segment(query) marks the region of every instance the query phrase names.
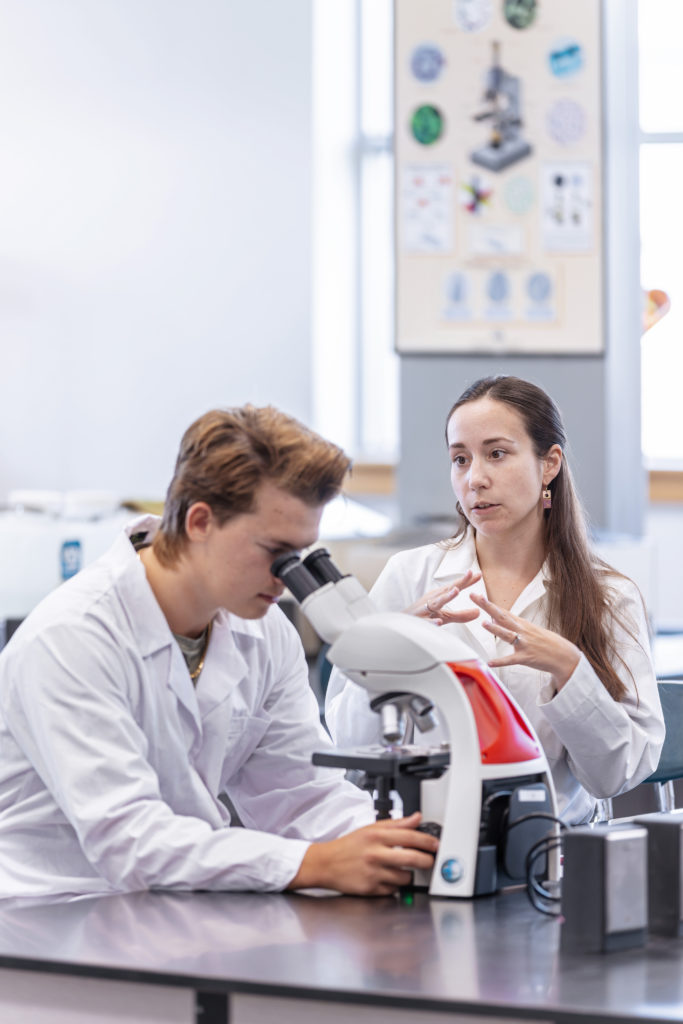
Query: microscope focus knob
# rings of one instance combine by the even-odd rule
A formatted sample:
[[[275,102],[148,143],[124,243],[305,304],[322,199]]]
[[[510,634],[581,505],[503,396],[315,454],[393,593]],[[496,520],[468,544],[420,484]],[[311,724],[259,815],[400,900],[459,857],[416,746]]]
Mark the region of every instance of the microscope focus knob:
[[[427,821],[421,823],[416,830],[429,834],[437,838],[441,838],[442,827],[439,823],[431,821]]]

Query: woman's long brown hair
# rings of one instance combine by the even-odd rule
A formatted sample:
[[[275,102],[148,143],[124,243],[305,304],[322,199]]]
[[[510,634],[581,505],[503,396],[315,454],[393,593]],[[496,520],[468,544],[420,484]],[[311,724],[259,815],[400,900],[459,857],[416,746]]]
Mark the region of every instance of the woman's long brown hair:
[[[549,575],[548,590],[550,599],[549,626],[576,645],[584,654],[609,693],[618,702],[627,694],[627,688],[613,667],[615,661],[627,667],[616,650],[611,627],[615,617],[609,579],[621,576],[592,552],[587,538],[586,518],[578,498],[566,458],[566,435],[559,410],[549,396],[538,386],[514,376],[498,376],[480,379],[466,389],[447,414],[446,429],[454,412],[465,404],[486,397],[508,404],[520,414],[539,460],[556,444],[564,451],[560,471],[551,483],[552,507],[544,513],[546,558]],[[452,539],[455,544],[462,542],[469,522],[457,505],[461,521]],[[628,624],[620,623],[630,632]]]

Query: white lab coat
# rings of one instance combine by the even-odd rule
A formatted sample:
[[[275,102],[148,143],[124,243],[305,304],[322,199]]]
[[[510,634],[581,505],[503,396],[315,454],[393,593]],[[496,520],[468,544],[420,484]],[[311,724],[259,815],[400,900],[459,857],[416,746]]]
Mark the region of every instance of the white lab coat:
[[[293,879],[310,842],[331,839],[374,820],[371,798],[345,781],[340,771],[312,766],[311,751],[329,746],[310,687],[300,639],[282,611],[274,606],[263,619],[247,621],[219,611],[196,690],[191,682],[185,661],[147,582],[144,568],[124,533],[107,554],[47,597],[22,625],[0,657],[0,896],[111,892],[155,888],[226,890],[281,890]],[[245,827],[230,827],[230,814],[218,794],[227,792]],[[157,529],[154,516],[131,523],[128,533]]]
[[[584,655],[566,685],[556,694],[549,674],[519,665],[494,670],[529,717],[544,748],[557,791],[559,813],[570,825],[590,819],[598,798],[614,796],[637,785],[656,768],[664,737],[664,725],[650,650],[647,623],[640,594],[633,582],[614,576],[614,610],[631,625],[632,637],[616,623],[614,627],[618,650],[633,676],[618,662],[614,667],[629,691],[620,703],[613,701]],[[432,588],[453,581],[469,569],[479,572],[473,535],[470,531],[460,546],[448,548],[433,544],[398,553],[389,560],[370,593],[380,611],[402,611]],[[369,710],[367,693],[336,670],[331,675],[326,698],[326,721],[335,742],[341,746],[379,742],[379,716]],[[494,637],[482,627],[486,617],[482,614],[472,622],[438,627],[454,633],[485,661],[511,653],[509,644]],[[542,626],[547,626],[546,574],[543,568],[518,598],[510,611]],[[448,608],[472,608],[469,593],[486,593],[483,580],[459,594]],[[427,733],[421,742],[430,741]]]

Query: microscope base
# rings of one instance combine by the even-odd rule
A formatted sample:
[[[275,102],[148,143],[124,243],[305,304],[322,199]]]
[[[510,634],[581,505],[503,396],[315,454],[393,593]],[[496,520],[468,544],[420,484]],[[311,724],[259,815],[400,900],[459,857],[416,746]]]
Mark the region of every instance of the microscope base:
[[[472,162],[494,172],[499,172],[531,154],[532,150],[530,144],[521,139],[509,139],[496,146],[488,144],[473,152],[470,157]]]

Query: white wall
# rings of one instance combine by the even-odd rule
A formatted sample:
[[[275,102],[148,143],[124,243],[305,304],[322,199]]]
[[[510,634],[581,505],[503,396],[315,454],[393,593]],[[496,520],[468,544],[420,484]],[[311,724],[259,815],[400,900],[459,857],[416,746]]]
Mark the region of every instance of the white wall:
[[[126,496],[162,497],[183,429],[200,413],[216,405],[271,402],[306,420],[310,419],[310,0],[0,0],[0,339],[2,394],[0,405],[0,500],[11,487],[108,488]]]

